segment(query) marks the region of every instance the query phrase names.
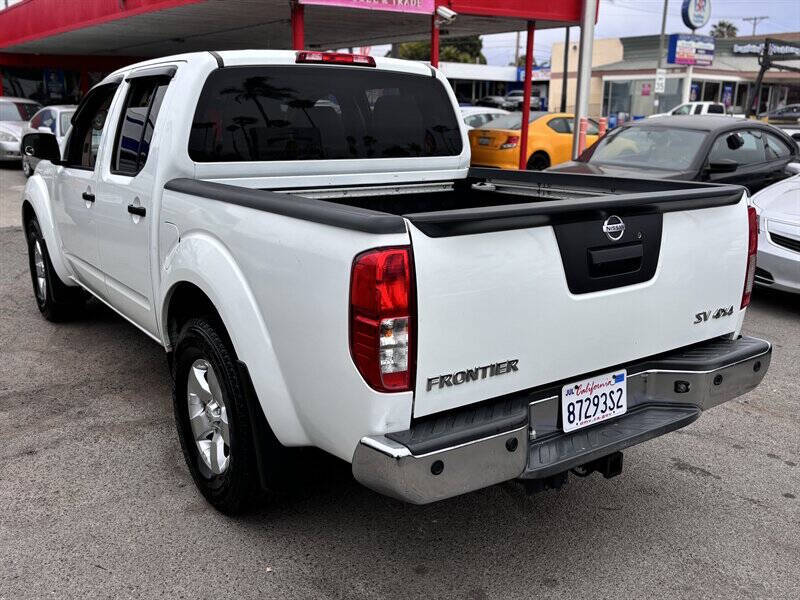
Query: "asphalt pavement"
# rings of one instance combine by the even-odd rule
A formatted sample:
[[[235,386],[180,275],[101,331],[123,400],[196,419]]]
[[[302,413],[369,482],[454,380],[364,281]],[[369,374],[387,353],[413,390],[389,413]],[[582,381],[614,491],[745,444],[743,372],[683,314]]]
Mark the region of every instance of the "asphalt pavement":
[[[565,488],[528,497],[516,484],[505,484],[427,506],[409,506],[373,493],[353,481],[346,464],[310,452],[293,492],[258,511],[235,520],[216,513],[195,490],[183,461],[173,421],[169,379],[163,349],[97,302],[78,320],[57,326],[42,320],[34,303],[19,215],[19,199],[24,180],[17,166],[0,167],[0,571],[0,599],[51,598],[326,598],[356,599],[451,598],[465,599],[582,598],[797,598],[800,544],[800,298],[757,289],[744,332],[771,340],[775,346],[771,368],[759,389],[710,411],[689,427],[625,451],[624,474],[614,479],[572,477]]]

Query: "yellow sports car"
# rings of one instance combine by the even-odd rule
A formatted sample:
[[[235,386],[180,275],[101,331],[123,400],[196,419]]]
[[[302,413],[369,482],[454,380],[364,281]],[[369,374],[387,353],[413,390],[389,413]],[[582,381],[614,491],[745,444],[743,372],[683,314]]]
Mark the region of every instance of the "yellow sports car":
[[[563,113],[551,113],[530,111],[526,164],[528,170],[542,170],[554,165],[570,160],[573,140],[573,123],[574,115]],[[518,112],[501,116],[480,128],[468,131],[472,155],[471,162],[472,166],[487,166],[508,169],[518,169],[519,160],[522,113]],[[590,119],[587,130],[586,148],[597,140],[598,127],[596,122]]]

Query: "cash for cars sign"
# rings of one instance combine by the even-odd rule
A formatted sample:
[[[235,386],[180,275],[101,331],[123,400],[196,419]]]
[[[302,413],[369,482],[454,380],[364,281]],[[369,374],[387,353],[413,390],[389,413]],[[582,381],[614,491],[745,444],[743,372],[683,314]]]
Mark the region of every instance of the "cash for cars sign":
[[[669,38],[667,61],[670,64],[689,65],[708,66],[712,64],[714,56],[715,46],[715,41],[713,37],[707,36],[684,34],[672,34]]]
[[[366,9],[409,13],[430,14],[434,13],[434,0],[299,0],[300,4],[333,6],[340,7]]]

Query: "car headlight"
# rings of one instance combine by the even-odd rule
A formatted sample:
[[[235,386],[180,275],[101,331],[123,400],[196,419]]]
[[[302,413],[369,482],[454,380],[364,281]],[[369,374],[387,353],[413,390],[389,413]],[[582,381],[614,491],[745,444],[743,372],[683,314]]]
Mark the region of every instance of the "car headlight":
[[[0,131],[0,141],[5,142],[20,142],[19,138],[7,132],[4,132]]]

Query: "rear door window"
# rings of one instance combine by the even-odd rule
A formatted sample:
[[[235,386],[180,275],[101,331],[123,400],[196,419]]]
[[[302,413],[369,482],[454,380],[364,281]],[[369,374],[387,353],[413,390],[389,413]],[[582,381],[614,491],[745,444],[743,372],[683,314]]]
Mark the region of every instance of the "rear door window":
[[[765,136],[765,142],[767,153],[767,160],[775,160],[790,157],[792,153],[787,144],[777,136],[766,131]]]
[[[462,153],[462,139],[455,111],[443,85],[433,77],[360,68],[327,66],[257,66],[253,67],[229,67],[216,70],[209,77],[200,96],[193,121],[188,148],[190,157],[199,162],[312,160],[325,159],[452,156]]]
[[[550,120],[547,124],[549,128],[558,133],[567,134],[571,132],[570,124],[567,119],[558,117]]]
[[[718,104],[713,104],[708,106],[708,114],[724,114],[724,108],[722,105]]]
[[[163,98],[170,80],[164,77],[145,77],[133,79],[129,88],[121,117],[114,148],[114,156],[112,162],[112,173],[134,176],[141,170],[146,162],[155,125]]]
[[[730,159],[735,161],[741,166],[765,162],[765,151],[763,137],[760,131],[750,130],[741,130],[734,132],[720,135],[716,140],[709,155],[709,161],[714,162],[726,159]],[[741,137],[742,145],[737,148],[735,143],[733,149],[728,139],[732,134]]]

